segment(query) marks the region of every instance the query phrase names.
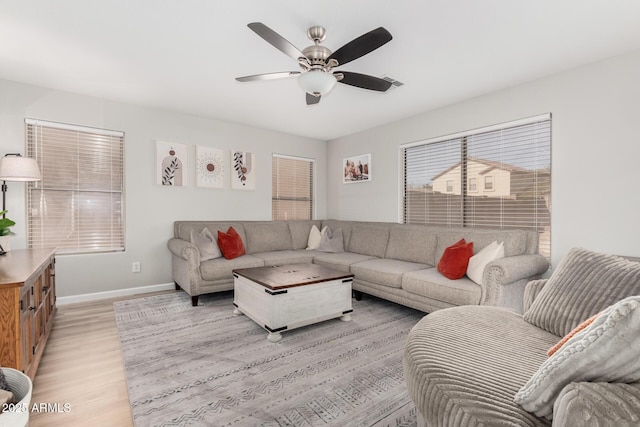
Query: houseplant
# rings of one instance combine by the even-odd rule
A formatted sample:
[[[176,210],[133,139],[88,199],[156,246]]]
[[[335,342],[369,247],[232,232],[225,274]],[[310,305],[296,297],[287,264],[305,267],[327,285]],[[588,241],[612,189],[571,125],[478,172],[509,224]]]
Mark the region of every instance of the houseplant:
[[[8,218],[4,217],[0,219],[0,245],[2,248],[1,250],[6,251],[10,250],[9,241],[9,235],[12,235],[10,228],[15,225],[15,222]],[[6,216],[7,210],[5,210],[1,212],[0,211],[0,215]]]

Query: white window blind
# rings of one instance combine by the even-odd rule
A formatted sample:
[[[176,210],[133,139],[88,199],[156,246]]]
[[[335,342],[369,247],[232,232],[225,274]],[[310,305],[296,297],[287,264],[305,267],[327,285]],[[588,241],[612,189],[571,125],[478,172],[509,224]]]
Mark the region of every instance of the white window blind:
[[[446,182],[450,174],[449,168],[459,162],[460,156],[460,139],[444,140],[436,144],[425,144],[409,147],[404,149],[404,223],[452,226],[461,226],[462,222],[460,197],[453,192],[446,192]],[[434,180],[434,176],[442,178]]]
[[[306,220],[313,219],[313,205],[314,201],[313,192],[314,160],[287,156],[277,155],[274,154],[272,160],[272,220]]]
[[[26,123],[26,134],[27,156],[37,159],[42,175],[42,181],[29,183],[27,187],[27,240],[29,248],[57,247],[59,253],[79,253],[124,251],[124,133],[28,119]]]
[[[484,129],[457,134],[453,137],[442,137],[432,142],[414,143],[401,148],[404,165],[403,219],[405,223],[432,225],[459,226],[475,228],[525,229],[538,231],[540,238],[540,253],[550,258],[551,162],[551,118],[549,114],[539,117]]]

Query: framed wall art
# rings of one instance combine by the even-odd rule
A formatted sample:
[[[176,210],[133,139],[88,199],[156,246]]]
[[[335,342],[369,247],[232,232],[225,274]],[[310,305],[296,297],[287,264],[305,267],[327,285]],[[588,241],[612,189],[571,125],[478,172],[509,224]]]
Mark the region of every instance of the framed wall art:
[[[215,188],[219,189],[224,187],[224,177],[225,171],[224,152],[223,150],[204,146],[196,146],[196,187]]]
[[[255,154],[251,152],[235,151],[231,151],[231,188],[238,190],[254,190],[256,183],[255,160]]]
[[[343,171],[343,183],[355,183],[372,181],[371,153],[350,157],[343,159],[342,167]]]
[[[157,183],[164,186],[187,186],[187,167],[188,163],[187,146],[183,144],[172,143],[160,141],[156,141],[157,175]]]

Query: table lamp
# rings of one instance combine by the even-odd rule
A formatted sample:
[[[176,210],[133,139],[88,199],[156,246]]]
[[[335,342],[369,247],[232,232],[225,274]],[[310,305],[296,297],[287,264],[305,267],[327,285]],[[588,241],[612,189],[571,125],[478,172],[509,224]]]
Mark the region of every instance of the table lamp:
[[[6,211],[6,195],[7,189],[6,181],[20,181],[24,182],[39,181],[42,179],[39,167],[35,159],[21,156],[19,153],[7,153],[0,161],[0,180],[2,180],[2,211]],[[0,244],[0,255],[6,253]],[[5,218],[7,214],[3,213],[2,217]]]

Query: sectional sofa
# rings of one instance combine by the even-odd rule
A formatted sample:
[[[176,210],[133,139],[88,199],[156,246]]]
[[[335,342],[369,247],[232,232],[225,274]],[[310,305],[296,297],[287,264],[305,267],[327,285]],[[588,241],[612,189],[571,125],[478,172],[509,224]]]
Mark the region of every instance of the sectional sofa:
[[[450,228],[388,223],[330,220],[307,221],[175,221],[174,236],[167,243],[172,256],[172,271],[176,289],[181,288],[191,296],[193,306],[197,305],[199,295],[233,289],[233,269],[296,263],[315,263],[354,274],[353,290],[358,294],[365,293],[429,313],[445,308],[464,305],[483,305],[509,307],[521,313],[523,308],[522,300],[526,283],[541,276],[549,267],[547,260],[538,253],[538,237],[535,232],[518,230],[484,230],[464,228]],[[504,242],[505,257],[487,264],[480,285],[465,277],[457,280],[446,279],[435,268],[446,247],[462,238],[474,242],[474,252],[479,251],[494,241]],[[200,233],[205,227],[215,235],[232,227],[238,232],[245,246],[246,254],[234,259],[217,258],[201,262],[198,247],[191,243],[192,232]],[[310,230],[314,224],[320,229],[327,225],[331,230],[342,229],[344,252],[329,253],[306,249]]]

